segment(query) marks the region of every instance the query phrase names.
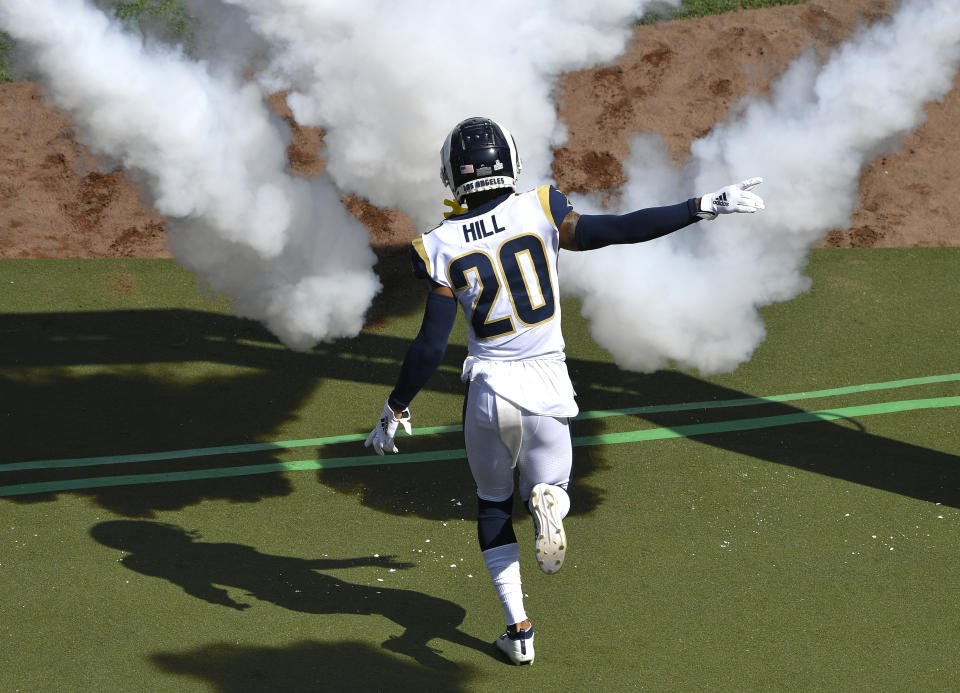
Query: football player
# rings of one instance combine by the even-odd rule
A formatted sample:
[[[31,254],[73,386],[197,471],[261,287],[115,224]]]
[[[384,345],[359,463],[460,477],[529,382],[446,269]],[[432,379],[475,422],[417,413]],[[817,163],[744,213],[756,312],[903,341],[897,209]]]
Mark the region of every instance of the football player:
[[[455,198],[444,222],[413,240],[411,251],[415,274],[431,281],[420,331],[407,350],[396,385],[387,400],[378,423],[365,442],[379,454],[397,451],[394,440],[399,426],[411,433],[409,405],[440,364],[460,304],[469,327],[468,355],[463,365],[462,379],[467,385],[463,427],[468,464],[477,486],[479,547],[505,613],[507,628],[495,643],[516,665],[534,661],[534,631],[523,606],[518,545],[511,518],[515,489],[531,513],[535,524],[535,556],[543,572],[554,573],[562,566],[568,546],[563,520],[571,506],[567,492],[572,464],[570,420],[579,412],[565,362],[557,268],[559,250],[586,251],[612,245],[647,241],[724,213],[755,212],[764,208],[762,199],[750,191],[763,181],[756,177],[671,206],[648,208],[622,215],[579,215],[556,187],[544,185],[522,193],[515,192],[522,162],[509,130],[489,118],[475,117],[459,122],[447,136],[441,151],[441,177]],[[518,489],[514,488],[514,471],[518,471]]]

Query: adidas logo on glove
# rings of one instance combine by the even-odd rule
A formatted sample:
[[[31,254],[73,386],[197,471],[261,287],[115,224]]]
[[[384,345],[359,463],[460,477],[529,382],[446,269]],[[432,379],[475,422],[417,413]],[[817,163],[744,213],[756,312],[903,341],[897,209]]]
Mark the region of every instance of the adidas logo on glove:
[[[764,180],[759,177],[754,177],[733,185],[729,185],[715,192],[701,197],[696,213],[698,217],[708,220],[715,219],[718,214],[726,214],[738,212],[751,213],[764,209],[764,202],[759,196],[750,191]]]

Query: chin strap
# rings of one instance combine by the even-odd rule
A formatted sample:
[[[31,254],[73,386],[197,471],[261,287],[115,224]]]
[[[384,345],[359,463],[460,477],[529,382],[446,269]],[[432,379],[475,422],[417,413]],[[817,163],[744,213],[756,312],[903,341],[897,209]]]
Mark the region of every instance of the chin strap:
[[[443,204],[451,208],[450,210],[443,213],[445,219],[455,215],[459,215],[467,212],[468,210],[455,200],[445,199]]]

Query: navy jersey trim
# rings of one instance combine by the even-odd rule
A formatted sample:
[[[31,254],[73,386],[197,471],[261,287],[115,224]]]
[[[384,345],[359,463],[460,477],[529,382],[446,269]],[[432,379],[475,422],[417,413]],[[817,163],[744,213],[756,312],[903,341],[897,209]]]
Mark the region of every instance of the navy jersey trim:
[[[413,266],[413,272],[416,277],[422,279],[426,279],[430,278],[430,274],[428,266],[428,260],[423,245],[423,241],[422,237],[418,237],[411,243],[410,250],[411,261]]]
[[[551,215],[555,226],[559,228],[567,214],[573,209],[572,205],[564,194],[552,186],[549,187],[549,203]]]

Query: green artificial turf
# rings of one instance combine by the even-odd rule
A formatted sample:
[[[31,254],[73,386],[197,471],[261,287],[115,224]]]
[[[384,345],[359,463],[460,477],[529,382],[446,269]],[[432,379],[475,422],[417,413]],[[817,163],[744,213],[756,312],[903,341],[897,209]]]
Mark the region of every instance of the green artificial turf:
[[[526,670],[502,663],[490,645],[504,619],[476,547],[472,482],[462,459],[202,479],[0,497],[0,690],[276,691],[283,690],[484,691],[503,686],[534,686],[560,690],[951,690],[960,673],[954,604],[960,529],[960,408],[954,406],[630,443],[577,446],[567,564],[557,576],[541,575],[528,548],[530,522],[518,519],[527,607],[536,625],[537,663]],[[257,324],[231,316],[228,301],[198,293],[191,276],[168,261],[4,261],[0,265],[4,445],[0,488],[16,483],[239,467],[365,455],[361,439],[378,414],[420,317],[415,303],[362,335],[299,354],[283,348]],[[762,309],[769,335],[750,361],[731,374],[710,377],[670,369],[647,375],[622,372],[593,342],[572,301],[564,313],[569,362],[584,412],[844,389],[844,393],[726,407],[658,411],[578,420],[576,438],[796,415],[806,411],[960,397],[958,380],[863,390],[854,386],[960,372],[955,327],[960,321],[960,249],[815,250],[808,269],[814,288],[792,301]],[[443,367],[414,404],[414,429],[458,424],[464,332],[459,323]],[[349,442],[66,468],[2,471],[22,462],[303,440],[354,434]],[[401,452],[436,456],[463,447],[457,432],[399,438]]]

